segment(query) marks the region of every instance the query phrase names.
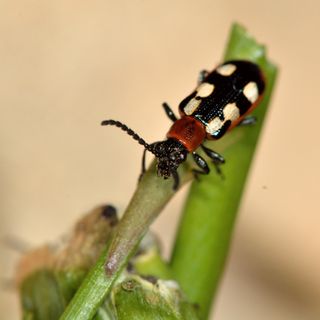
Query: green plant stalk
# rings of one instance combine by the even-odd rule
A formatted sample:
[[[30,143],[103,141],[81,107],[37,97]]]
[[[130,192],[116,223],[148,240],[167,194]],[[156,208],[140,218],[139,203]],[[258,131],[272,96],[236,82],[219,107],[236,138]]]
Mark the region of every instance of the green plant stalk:
[[[113,284],[127,264],[129,259],[134,253],[141,239],[147,231],[150,225],[175,193],[172,187],[173,182],[172,179],[165,180],[157,175],[155,171],[155,164],[153,163],[141,180],[136,191],[131,200],[111,239],[108,249],[102,254],[97,263],[89,273],[68,306],[60,319],[67,320],[85,320],[92,319],[99,307],[109,294]],[[193,177],[187,165],[181,167],[179,171],[181,180],[181,186]]]
[[[105,292],[111,289],[111,287],[116,277],[116,274],[114,277],[106,279],[104,275],[104,265],[106,253],[106,249],[105,251],[100,257],[95,266],[91,270],[85,278],[83,282],[73,298],[60,318],[61,319],[92,319],[105,298]]]
[[[277,73],[276,67],[266,60],[264,47],[256,43],[254,39],[239,25],[234,25],[225,55],[224,60],[244,59],[256,62],[262,67],[266,78],[267,88],[262,102],[253,114],[259,119],[255,126],[248,128],[241,127],[235,129],[220,141],[212,144],[213,149],[218,150],[224,145],[223,154],[227,160],[223,168],[225,179],[220,179],[215,173],[201,178],[201,183],[193,182],[191,189],[184,208],[174,247],[171,262],[174,277],[180,284],[190,300],[199,305],[199,311],[202,319],[207,319],[212,301],[222,274],[229,249],[233,227],[248,173],[272,91]]]

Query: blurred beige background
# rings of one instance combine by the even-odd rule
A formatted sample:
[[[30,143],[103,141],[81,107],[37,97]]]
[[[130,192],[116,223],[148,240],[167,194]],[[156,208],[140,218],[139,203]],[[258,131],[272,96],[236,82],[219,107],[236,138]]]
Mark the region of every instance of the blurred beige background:
[[[135,187],[140,168],[142,148],[116,129],[99,127],[100,120],[107,118],[120,119],[138,131],[149,142],[163,137],[170,123],[161,109],[161,102],[168,101],[174,108],[194,88],[199,69],[212,69],[221,59],[226,38],[232,21],[239,21],[268,46],[269,55],[281,68],[277,89],[258,150],[237,224],[229,265],[222,284],[213,319],[218,320],[244,319],[275,320],[320,319],[320,215],[319,204],[320,158],[319,139],[320,7],[319,1],[260,1],[248,0],[148,1],[138,0],[113,2],[96,0],[89,1],[1,0],[0,5],[0,178],[1,235],[15,235],[33,245],[54,240],[69,229],[80,215],[98,204],[110,202],[123,210]],[[186,189],[173,200],[153,226],[163,239],[167,255]],[[11,291],[2,291],[0,299],[1,319],[18,319],[18,300]],[[1,277],[10,278],[19,255],[1,246]]]

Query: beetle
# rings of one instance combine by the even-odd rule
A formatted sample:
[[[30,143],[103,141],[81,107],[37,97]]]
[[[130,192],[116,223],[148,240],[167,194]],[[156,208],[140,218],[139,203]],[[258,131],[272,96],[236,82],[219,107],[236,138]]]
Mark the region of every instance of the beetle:
[[[198,168],[193,170],[194,174],[208,174],[210,170],[206,161],[195,151],[199,146],[213,162],[218,173],[221,174],[220,165],[225,163],[225,159],[218,153],[206,147],[203,143],[206,139],[211,140],[218,140],[235,126],[253,124],[256,118],[247,115],[260,103],[265,87],[264,75],[258,65],[246,60],[232,60],[220,64],[212,72],[201,71],[196,89],[179,103],[179,112],[181,117],[178,119],[168,104],[163,102],[164,111],[173,123],[166,136],[166,140],[149,144],[131,129],[121,122],[114,120],[104,120],[100,125],[111,125],[119,127],[144,147],[142,162],[142,175],[145,171],[145,159],[146,151],[152,152],[157,159],[157,173],[165,179],[172,176],[174,180],[174,190],[179,187],[179,177],[177,171],[179,165],[185,161],[190,152]]]

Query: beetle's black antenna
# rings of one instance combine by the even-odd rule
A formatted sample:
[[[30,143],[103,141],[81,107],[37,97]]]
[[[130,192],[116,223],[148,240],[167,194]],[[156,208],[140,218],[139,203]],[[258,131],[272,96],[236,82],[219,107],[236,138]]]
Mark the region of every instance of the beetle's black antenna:
[[[134,131],[124,124],[122,122],[110,119],[111,120],[105,120],[101,122],[101,125],[105,125],[103,126],[110,125],[115,126],[123,130],[124,131],[140,144],[144,146],[147,150],[154,154],[154,148],[143,139],[136,133]]]

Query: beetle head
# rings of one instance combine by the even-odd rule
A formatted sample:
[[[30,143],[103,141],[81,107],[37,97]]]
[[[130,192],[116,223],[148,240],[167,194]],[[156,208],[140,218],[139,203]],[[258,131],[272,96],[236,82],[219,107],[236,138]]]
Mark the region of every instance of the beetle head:
[[[153,152],[158,160],[157,167],[157,171],[158,175],[163,177],[166,179],[170,177],[172,173],[176,171],[179,165],[186,160],[188,152],[185,148],[179,141],[173,139],[169,139],[161,142],[155,143]]]

